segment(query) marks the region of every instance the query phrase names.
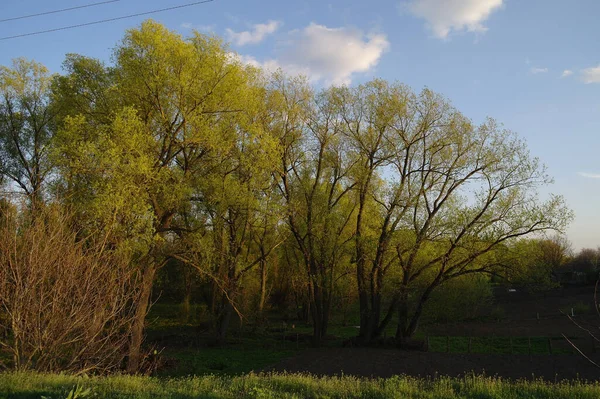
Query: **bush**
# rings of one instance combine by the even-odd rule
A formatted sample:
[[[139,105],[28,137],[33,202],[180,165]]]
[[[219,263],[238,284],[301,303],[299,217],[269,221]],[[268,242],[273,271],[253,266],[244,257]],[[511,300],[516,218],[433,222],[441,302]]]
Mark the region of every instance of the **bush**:
[[[12,359],[12,366],[18,370],[34,369],[40,371],[70,371],[74,372],[107,371],[121,367],[126,351],[131,323],[131,308],[138,296],[133,273],[129,269],[127,263],[105,249],[102,242],[79,238],[70,226],[69,218],[56,209],[47,210],[32,220],[19,219],[15,216],[5,217],[0,226],[0,307],[3,311],[7,330],[0,338],[0,345]]]

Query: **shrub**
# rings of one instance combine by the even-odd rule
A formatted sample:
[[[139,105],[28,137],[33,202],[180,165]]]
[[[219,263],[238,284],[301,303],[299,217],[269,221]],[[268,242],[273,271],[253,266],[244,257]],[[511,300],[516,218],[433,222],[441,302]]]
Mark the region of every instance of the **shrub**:
[[[103,242],[80,238],[70,226],[70,219],[57,209],[48,209],[32,220],[7,216],[0,226],[0,308],[6,319],[7,332],[0,339],[0,344],[13,360],[12,366],[17,370],[60,371],[83,372],[112,370],[120,367],[123,361],[131,324],[131,308],[137,297],[135,279],[126,262],[104,248]]]

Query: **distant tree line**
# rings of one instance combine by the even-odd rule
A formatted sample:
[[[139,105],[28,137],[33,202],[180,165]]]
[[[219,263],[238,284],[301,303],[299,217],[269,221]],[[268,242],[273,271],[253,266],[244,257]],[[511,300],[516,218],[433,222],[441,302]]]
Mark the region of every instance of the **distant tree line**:
[[[315,89],[302,77],[267,72],[241,63],[218,38],[195,33],[186,39],[149,20],[126,34],[114,51],[112,64],[75,54],[66,56],[63,75],[51,75],[43,65],[22,59],[0,70],[0,169],[3,186],[0,285],[0,317],[3,331],[0,343],[12,353],[16,368],[89,370],[118,368],[125,362],[132,373],[141,367],[145,320],[156,284],[164,288],[170,283],[188,310],[193,297],[205,304],[217,341],[224,342],[234,318],[264,323],[268,309],[280,306],[311,323],[315,346],[325,337],[332,317],[358,303],[360,322],[356,343],[365,345],[381,337],[387,326],[395,325],[398,343],[414,335],[427,304],[438,289],[471,276],[506,274],[516,262],[507,261],[510,248],[531,245],[520,238],[564,229],[573,216],[559,195],[539,200],[536,190],[552,182],[541,162],[530,155],[523,141],[490,118],[478,126],[458,111],[445,98],[426,88],[418,93],[401,84],[377,79],[357,86]],[[64,347],[49,349],[55,344],[33,341],[42,330],[64,338]]]

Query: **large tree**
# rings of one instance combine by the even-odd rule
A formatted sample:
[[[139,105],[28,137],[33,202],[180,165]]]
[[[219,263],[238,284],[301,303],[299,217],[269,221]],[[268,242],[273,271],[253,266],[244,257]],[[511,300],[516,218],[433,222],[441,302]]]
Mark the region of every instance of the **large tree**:
[[[252,93],[247,87],[251,76],[239,63],[232,62],[226,50],[218,39],[196,33],[186,40],[153,21],[145,21],[139,29],[129,30],[114,52],[115,64],[106,69],[100,63],[74,55],[67,60],[67,74],[54,85],[57,102],[73,105],[60,133],[55,159],[60,164],[64,190],[63,198],[79,211],[80,215],[111,233],[115,247],[127,250],[138,267],[142,285],[141,298],[136,310],[136,318],[131,339],[128,370],[136,372],[140,363],[144,324],[156,271],[172,256],[179,232],[187,230],[183,217],[199,183],[213,172],[223,158],[223,143],[235,141],[236,128]]]
[[[195,220],[194,234],[188,234],[183,254],[176,255],[178,259],[196,268],[204,276],[209,278],[212,284],[211,309],[214,317],[217,340],[222,343],[225,339],[234,310],[242,317],[243,304],[242,289],[246,279],[253,269],[260,268],[265,274],[267,258],[284,240],[277,232],[278,216],[272,212],[278,208],[277,200],[272,198],[274,189],[271,176],[278,158],[278,143],[262,125],[259,121],[266,110],[260,101],[263,91],[258,84],[252,98],[247,99],[246,108],[239,117],[236,124],[231,123],[229,131],[224,130],[218,150],[214,151],[214,164],[210,174],[203,177],[195,187],[193,199],[187,217]]]
[[[369,341],[380,335],[390,319],[394,310],[398,311],[397,339],[405,340],[415,332],[424,306],[434,290],[446,281],[466,274],[488,272],[498,264],[491,252],[505,242],[536,232],[563,228],[572,215],[559,196],[542,202],[536,197],[537,188],[551,182],[539,160],[531,158],[523,142],[492,120],[477,126],[453,108],[447,100],[427,89],[416,95],[404,85],[375,81],[347,91],[342,102],[346,133],[358,160],[354,178],[358,210],[355,239],[357,278],[361,312],[360,339]],[[386,311],[382,316],[383,291],[386,286],[390,288]],[[376,222],[365,216],[370,213],[377,216]],[[392,272],[394,279],[386,278]]]
[[[351,240],[352,234],[351,226],[355,208],[349,195],[352,185],[349,174],[354,163],[349,157],[342,132],[339,99],[335,90],[325,90],[315,94],[302,79],[289,79],[276,73],[271,84],[271,98],[273,113],[269,127],[280,140],[281,158],[276,179],[279,190],[286,204],[286,217],[288,226],[303,260],[306,275],[314,342],[318,345],[327,332],[336,279],[344,259],[345,249]]]

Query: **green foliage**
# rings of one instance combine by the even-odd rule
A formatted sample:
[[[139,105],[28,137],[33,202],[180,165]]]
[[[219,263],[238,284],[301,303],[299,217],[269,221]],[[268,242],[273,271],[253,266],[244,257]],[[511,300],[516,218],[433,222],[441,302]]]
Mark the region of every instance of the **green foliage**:
[[[505,266],[505,271],[508,277],[508,281],[517,286],[523,287],[530,291],[546,291],[556,287],[560,284],[555,276],[555,274],[565,261],[569,251],[569,244],[564,238],[557,236],[551,239],[524,239],[516,241],[502,251],[501,261]]]
[[[176,364],[174,368],[166,370],[162,374],[170,376],[205,375],[239,375],[262,369],[278,362],[283,359],[288,358],[296,353],[293,349],[289,348],[285,349],[261,349],[260,344],[264,345],[264,341],[255,344],[253,348],[248,345],[246,347],[236,346],[228,348],[209,348],[174,350],[164,352],[163,355],[174,360]],[[281,346],[281,342],[274,342],[275,345]]]
[[[251,126],[247,111],[253,103],[250,88],[251,70],[246,71],[238,64],[228,62],[225,49],[218,40],[200,35],[185,40],[155,22],[147,21],[138,29],[130,30],[115,51],[115,65],[109,68],[95,60],[72,55],[66,61],[68,75],[57,79],[53,87],[53,100],[62,106],[64,116],[54,153],[54,161],[59,166],[62,179],[62,196],[85,216],[113,233],[124,245],[133,243],[141,253],[156,245],[160,246],[165,232],[183,211],[189,209],[191,196],[200,189],[199,185],[219,176],[207,174],[223,161],[230,159],[236,145],[245,145],[238,133],[259,134],[250,128],[242,131],[238,128]],[[246,163],[267,173],[267,169],[255,158],[267,153],[268,143],[250,138],[246,147],[248,156],[254,156]]]

